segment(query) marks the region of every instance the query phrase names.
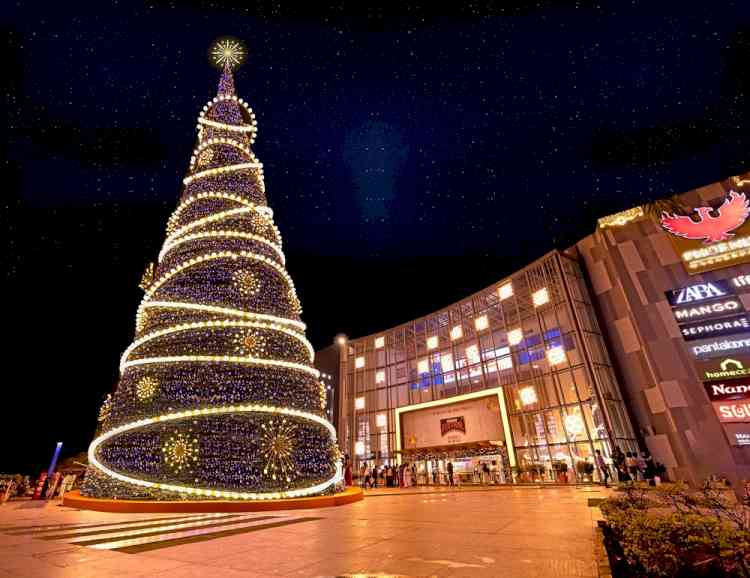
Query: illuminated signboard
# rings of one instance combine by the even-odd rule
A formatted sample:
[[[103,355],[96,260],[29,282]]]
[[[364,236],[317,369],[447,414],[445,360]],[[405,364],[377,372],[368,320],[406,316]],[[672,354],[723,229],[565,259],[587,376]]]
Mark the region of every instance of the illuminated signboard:
[[[703,322],[684,325],[680,327],[684,340],[688,341],[710,337],[750,331],[750,315],[745,314],[720,319],[710,320]]]
[[[733,335],[722,338],[710,339],[695,343],[690,345],[690,350],[696,358],[703,358],[722,357],[730,355],[735,352],[742,352],[750,350],[750,337],[739,335]]]
[[[725,423],[750,422],[750,401],[727,401],[725,402],[714,402],[713,405],[720,422]]]
[[[740,313],[744,311],[744,307],[738,297],[729,297],[727,298],[681,307],[673,307],[673,313],[676,321],[680,324],[708,319],[719,318]]]
[[[663,211],[660,221],[663,228],[670,233],[670,238],[688,273],[695,274],[729,266],[750,260],[750,223],[747,218],[750,214],[750,203],[744,193],[731,191],[719,207],[703,206],[694,208],[693,212],[697,213],[696,220],[691,216],[672,214]]]
[[[709,282],[697,284],[666,292],[667,299],[672,307],[702,302],[718,298],[725,297],[733,293],[726,281],[713,281]]]
[[[732,380],[709,382],[703,384],[709,397],[713,401],[719,401],[742,400],[750,398],[750,379],[732,379]]]
[[[750,376],[750,357],[734,355],[730,357],[723,357],[696,362],[696,366],[699,376],[702,381],[707,381],[731,379],[746,377]]]
[[[724,429],[731,445],[738,446],[743,446],[750,445],[750,425],[739,423],[734,424],[728,424],[724,426]]]

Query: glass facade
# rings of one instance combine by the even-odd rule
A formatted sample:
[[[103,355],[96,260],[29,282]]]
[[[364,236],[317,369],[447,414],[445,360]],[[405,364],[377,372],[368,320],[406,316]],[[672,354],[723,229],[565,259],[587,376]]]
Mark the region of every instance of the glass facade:
[[[339,434],[343,448],[358,461],[365,460],[379,465],[424,459],[434,468],[441,456],[460,461],[461,456],[478,456],[493,451],[491,446],[425,448],[417,458],[402,451],[403,440],[397,439],[399,413],[412,406],[426,407],[451,398],[460,399],[484,390],[500,391],[503,397],[502,419],[511,439],[497,453],[499,462],[506,464],[504,482],[572,482],[597,479],[599,473],[592,469],[594,450],[598,449],[608,458],[614,443],[624,451],[638,449],[613,369],[578,262],[556,250],[515,274],[482,291],[440,311],[374,335],[350,340],[343,347],[340,381],[341,391]]]

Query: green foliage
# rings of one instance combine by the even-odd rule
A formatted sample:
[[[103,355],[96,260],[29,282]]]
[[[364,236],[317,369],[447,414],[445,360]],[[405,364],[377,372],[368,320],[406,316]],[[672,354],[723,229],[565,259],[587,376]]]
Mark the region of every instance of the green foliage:
[[[629,485],[623,489],[625,495],[605,500],[600,507],[629,564],[628,576],[681,576],[749,576],[748,567],[750,560],[750,533],[746,525],[746,515],[741,505],[732,504],[715,489],[705,488],[698,492],[690,492],[682,483],[652,487]]]

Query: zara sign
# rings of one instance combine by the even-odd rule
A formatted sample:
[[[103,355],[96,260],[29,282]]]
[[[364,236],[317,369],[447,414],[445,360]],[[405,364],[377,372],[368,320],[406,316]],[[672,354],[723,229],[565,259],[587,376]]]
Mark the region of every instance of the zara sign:
[[[728,283],[725,281],[713,281],[709,282],[697,284],[665,292],[671,306],[683,306],[689,304],[706,301],[719,298],[724,297],[732,293]]]

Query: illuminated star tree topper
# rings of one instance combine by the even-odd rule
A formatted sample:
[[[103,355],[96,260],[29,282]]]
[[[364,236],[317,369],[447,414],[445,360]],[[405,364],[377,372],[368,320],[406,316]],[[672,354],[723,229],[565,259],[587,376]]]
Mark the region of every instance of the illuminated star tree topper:
[[[233,70],[239,67],[244,61],[246,57],[246,51],[245,47],[241,41],[235,38],[229,37],[223,37],[214,41],[209,50],[210,59],[211,63],[219,69],[228,68]]]

